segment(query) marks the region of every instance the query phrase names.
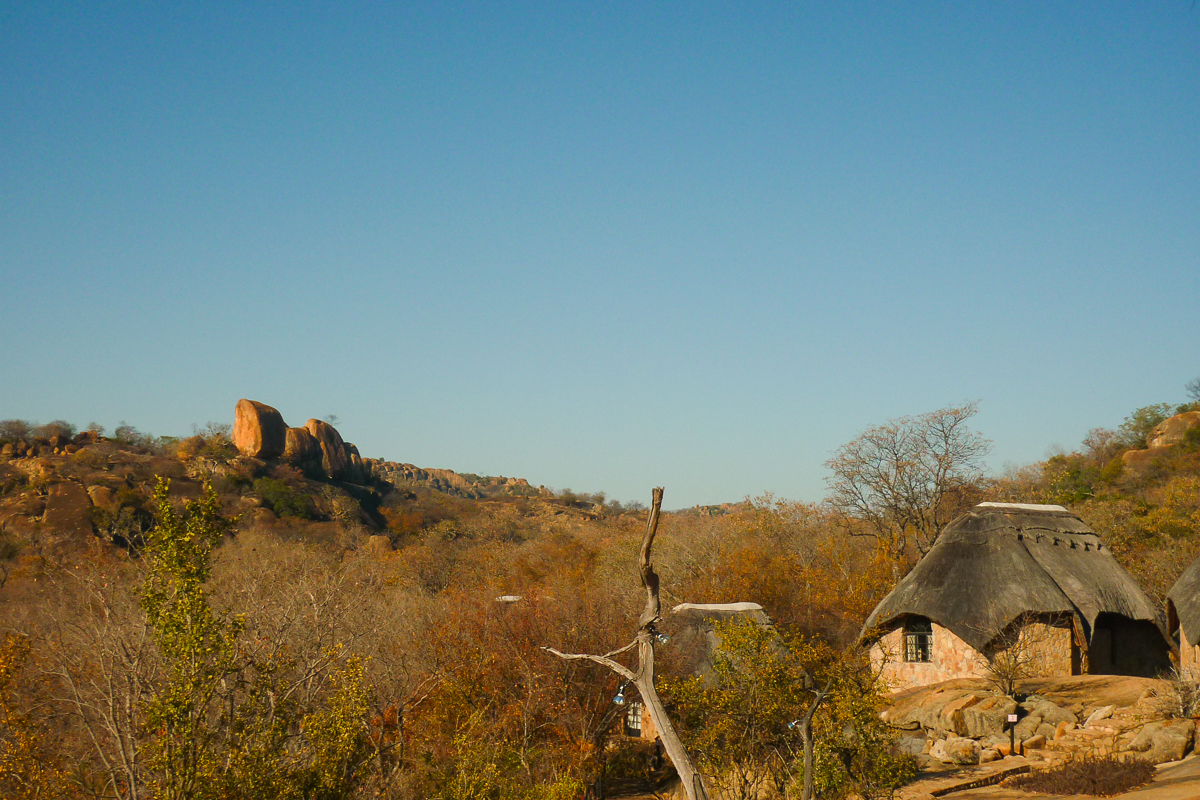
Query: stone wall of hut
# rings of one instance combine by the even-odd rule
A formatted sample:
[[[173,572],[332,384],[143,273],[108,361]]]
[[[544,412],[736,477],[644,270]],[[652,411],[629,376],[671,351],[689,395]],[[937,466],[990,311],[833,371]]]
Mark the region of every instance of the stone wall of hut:
[[[1033,621],[1022,628],[1019,640],[1016,646],[1028,654],[1028,671],[1031,677],[1067,676],[1078,672],[1078,656],[1073,657],[1073,635],[1068,623],[1056,625]]]
[[[929,662],[908,662],[904,661],[904,629],[898,628],[885,635],[869,650],[872,663],[891,690],[895,691],[957,678],[986,677],[985,661],[976,650],[948,629],[934,622],[932,628],[931,658]],[[1073,671],[1072,654],[1072,633],[1070,627],[1034,622],[1023,627],[1017,646],[1029,652],[1029,669],[1032,676],[1072,675]]]
[[[870,650],[871,661],[891,690],[898,690],[963,677],[981,677],[983,673],[978,652],[948,629],[934,622],[932,626],[932,636],[930,662],[905,662],[904,657],[904,633],[902,628],[898,628],[883,636]]]

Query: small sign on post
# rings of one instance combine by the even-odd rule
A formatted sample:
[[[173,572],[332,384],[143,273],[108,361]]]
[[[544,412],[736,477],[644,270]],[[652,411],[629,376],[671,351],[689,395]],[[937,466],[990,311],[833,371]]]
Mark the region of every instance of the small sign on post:
[[[1018,722],[1018,715],[1014,713],[1015,714],[1007,714],[1007,722],[1014,723]]]

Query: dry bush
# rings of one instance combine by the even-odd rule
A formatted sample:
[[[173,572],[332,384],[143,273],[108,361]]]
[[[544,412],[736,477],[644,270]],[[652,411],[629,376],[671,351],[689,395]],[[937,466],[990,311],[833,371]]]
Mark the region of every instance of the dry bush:
[[[70,567],[45,573],[22,612],[12,623],[30,636],[52,693],[52,707],[63,762],[73,765],[72,779],[80,789],[87,787],[105,797],[132,798],[129,787],[138,783],[140,751],[149,740],[137,710],[158,673],[158,660],[133,589],[142,579],[135,565],[109,562],[93,555]]]
[[[1022,684],[1028,680],[1053,674],[1056,667],[1054,650],[1061,637],[1071,635],[1069,621],[1054,615],[1040,615],[1029,613],[1020,616],[991,640],[984,652],[976,654],[976,664],[985,679],[1004,695],[1014,697]]]
[[[1005,782],[1006,786],[1033,793],[1044,793],[1060,795],[1085,795],[1107,797],[1121,794],[1149,782],[1155,775],[1155,767],[1147,761],[1136,759],[1120,760],[1111,755],[1101,757],[1089,756],[1064,762],[1050,768],[1012,778]]]
[[[1191,719],[1200,714],[1200,668],[1194,666],[1175,667],[1160,681],[1155,693],[1157,710],[1168,718]]]

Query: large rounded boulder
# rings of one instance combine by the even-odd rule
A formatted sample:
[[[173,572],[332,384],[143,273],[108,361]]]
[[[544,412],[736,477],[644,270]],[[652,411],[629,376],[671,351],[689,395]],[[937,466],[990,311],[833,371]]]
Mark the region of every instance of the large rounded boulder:
[[[1161,422],[1151,430],[1147,437],[1148,448],[1154,449],[1168,447],[1178,444],[1184,441],[1189,430],[1200,425],[1200,411],[1188,411],[1171,417]]]
[[[274,408],[265,404],[242,398],[236,405],[233,433],[233,442],[242,454],[253,458],[266,459],[279,458],[285,451],[287,426],[280,413]]]
[[[322,454],[320,445],[307,428],[290,428],[286,429],[285,445],[283,459],[294,464],[299,464],[320,459]]]
[[[319,445],[322,455],[322,466],[326,474],[332,479],[341,480],[345,478],[349,464],[343,439],[335,428],[327,422],[315,419],[309,419],[305,427]]]

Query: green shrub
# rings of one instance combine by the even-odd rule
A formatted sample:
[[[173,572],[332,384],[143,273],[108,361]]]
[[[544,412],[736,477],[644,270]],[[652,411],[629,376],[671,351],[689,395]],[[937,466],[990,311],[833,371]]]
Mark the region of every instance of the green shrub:
[[[1127,417],[1120,427],[1118,433],[1122,445],[1128,448],[1143,449],[1147,447],[1146,435],[1157,425],[1172,415],[1172,407],[1168,402],[1144,407],[1137,409]]]
[[[312,503],[309,497],[294,489],[282,480],[264,477],[254,481],[253,488],[263,499],[266,504],[280,517],[292,517],[302,519],[311,519],[313,515]]]
[[[1180,445],[1182,449],[1193,451],[1200,450],[1200,425],[1196,425],[1186,430]]]

